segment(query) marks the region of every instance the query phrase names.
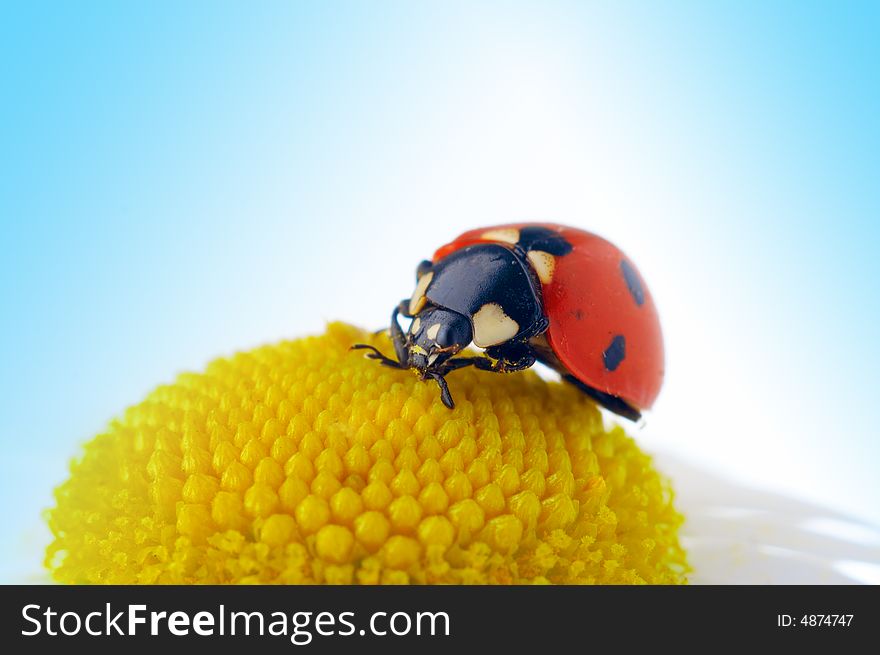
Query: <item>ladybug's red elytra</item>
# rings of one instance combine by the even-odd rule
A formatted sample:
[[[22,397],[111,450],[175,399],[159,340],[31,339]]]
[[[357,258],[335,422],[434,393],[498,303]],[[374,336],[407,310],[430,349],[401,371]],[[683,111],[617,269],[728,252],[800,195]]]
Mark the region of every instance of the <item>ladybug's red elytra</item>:
[[[360,343],[353,347],[372,350],[368,356],[394,368],[417,370],[423,380],[432,379],[439,385],[443,404],[452,409],[455,405],[444,376],[467,365],[494,372],[511,372],[529,368],[538,360],[560,373],[562,377],[608,409],[631,420],[639,420],[642,411],[651,407],[660,390],[664,371],[663,343],[658,316],[650,293],[634,264],[613,244],[584,230],[548,223],[522,223],[470,230],[436,251],[432,261],[423,261],[417,268],[417,286],[411,298],[403,300],[392,312],[391,334],[397,360],[385,356],[374,347]],[[485,351],[479,356],[456,356],[472,342]],[[400,314],[413,320],[406,332],[397,320]]]

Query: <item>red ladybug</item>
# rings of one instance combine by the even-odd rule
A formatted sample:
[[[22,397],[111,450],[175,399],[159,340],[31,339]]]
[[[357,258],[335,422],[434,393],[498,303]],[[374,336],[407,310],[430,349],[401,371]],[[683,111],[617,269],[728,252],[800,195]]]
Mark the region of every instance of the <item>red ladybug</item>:
[[[423,378],[437,381],[445,406],[455,406],[444,377],[450,372],[468,365],[492,372],[510,372],[528,368],[540,360],[606,408],[629,419],[638,421],[641,411],[651,407],[662,386],[664,360],[662,336],[656,309],[646,285],[632,262],[613,244],[589,232],[561,225],[524,223],[477,229],[465,233],[436,251],[433,260],[419,264],[415,292],[392,311],[391,332],[397,360],[391,359],[365,343],[353,347],[371,349],[370,357],[394,368],[415,369]],[[472,342],[484,350],[484,355],[455,357]],[[405,333],[398,323],[398,313],[414,319]]]

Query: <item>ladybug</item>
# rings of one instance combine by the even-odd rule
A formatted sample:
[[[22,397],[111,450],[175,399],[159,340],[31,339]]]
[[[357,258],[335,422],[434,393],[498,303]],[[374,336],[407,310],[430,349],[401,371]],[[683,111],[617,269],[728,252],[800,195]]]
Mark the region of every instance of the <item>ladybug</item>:
[[[394,368],[416,370],[423,380],[434,379],[440,388],[442,402],[451,409],[455,405],[444,376],[467,365],[490,372],[511,372],[526,369],[542,361],[608,410],[634,421],[652,405],[661,388],[664,371],[663,343],[658,315],[649,291],[634,264],[613,244],[587,231],[555,224],[522,223],[470,230],[436,251],[433,258],[418,265],[416,291],[393,310],[390,330],[397,360],[387,357],[370,344],[356,344],[353,348],[371,350],[368,356]],[[459,355],[471,342],[484,351],[480,356]],[[413,319],[407,331],[400,328],[399,315]]]

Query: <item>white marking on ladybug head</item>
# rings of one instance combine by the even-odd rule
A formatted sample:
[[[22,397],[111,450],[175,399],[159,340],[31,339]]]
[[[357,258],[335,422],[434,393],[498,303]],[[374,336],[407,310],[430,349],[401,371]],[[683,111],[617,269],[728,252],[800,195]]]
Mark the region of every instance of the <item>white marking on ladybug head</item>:
[[[417,314],[422,309],[426,302],[425,292],[433,278],[433,272],[429,272],[419,278],[414,292],[410,300],[408,309],[410,314],[413,315]]]
[[[520,233],[518,229],[512,228],[502,228],[489,230],[481,234],[481,238],[486,240],[497,241],[513,244],[515,244],[519,241]]]
[[[426,336],[430,339],[436,341],[441,325],[440,323],[436,323],[428,328],[427,328],[426,332]]]
[[[549,284],[552,280],[555,267],[555,260],[554,256],[544,251],[537,250],[528,252],[527,257],[543,285]]]
[[[419,317],[416,317],[413,321],[410,327],[410,330],[411,334],[416,334],[419,330],[421,326],[421,322]]]
[[[478,347],[485,348],[505,342],[520,332],[518,323],[508,316],[500,305],[496,303],[486,303],[473,315],[474,337],[473,341]]]

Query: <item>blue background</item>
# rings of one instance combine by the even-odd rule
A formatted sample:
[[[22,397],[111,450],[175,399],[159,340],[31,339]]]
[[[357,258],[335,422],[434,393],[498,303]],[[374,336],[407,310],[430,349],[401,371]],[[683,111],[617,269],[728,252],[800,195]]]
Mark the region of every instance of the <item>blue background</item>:
[[[332,318],[379,328],[398,299],[411,293],[414,265],[441,244],[470,226],[545,219],[589,228],[616,242],[637,262],[660,307],[667,342],[668,380],[655,410],[635,435],[649,450],[672,453],[720,475],[880,522],[878,415],[878,199],[880,12],[876,3],[278,3],[5,3],[0,11],[0,151],[2,426],[0,579],[35,579],[46,534],[38,516],[80,445],[153,387],[225,353],[320,330]]]

